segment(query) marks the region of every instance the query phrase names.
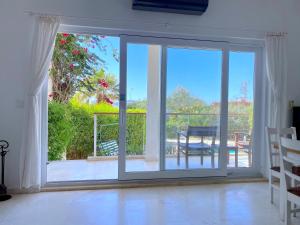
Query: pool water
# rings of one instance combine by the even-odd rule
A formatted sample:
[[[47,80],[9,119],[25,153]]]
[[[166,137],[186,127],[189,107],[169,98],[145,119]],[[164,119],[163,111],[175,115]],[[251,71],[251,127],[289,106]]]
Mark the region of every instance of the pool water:
[[[229,154],[235,154],[235,150],[229,150]]]

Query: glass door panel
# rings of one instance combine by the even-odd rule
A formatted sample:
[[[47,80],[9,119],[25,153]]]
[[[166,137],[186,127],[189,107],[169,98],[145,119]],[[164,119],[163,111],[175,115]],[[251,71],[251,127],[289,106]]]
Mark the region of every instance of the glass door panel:
[[[240,167],[252,167],[252,137],[253,123],[254,87],[255,61],[255,52],[235,52],[231,51],[229,54],[229,84],[228,91],[229,89],[228,104],[228,138],[227,142],[228,150],[228,157],[227,166],[235,168]]]
[[[160,95],[161,63],[161,46],[159,45],[127,43],[127,97],[126,104],[127,108],[126,113],[126,163],[125,161],[126,172],[158,171],[160,163]]]
[[[165,129],[165,170],[207,169],[219,168],[220,125],[221,96],[222,68],[222,50],[213,50],[172,47],[167,48],[166,73],[166,106]]]

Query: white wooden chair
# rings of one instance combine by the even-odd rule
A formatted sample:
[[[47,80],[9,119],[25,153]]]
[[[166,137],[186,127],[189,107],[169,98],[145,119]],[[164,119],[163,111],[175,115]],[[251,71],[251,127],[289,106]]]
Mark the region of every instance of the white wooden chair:
[[[287,225],[291,225],[291,213],[294,213],[294,217],[296,212],[300,212],[300,209],[296,209],[296,207],[292,208],[292,204],[300,206],[300,174],[298,169],[300,165],[300,160],[297,161],[292,157],[288,154],[288,150],[296,151],[300,151],[300,141],[286,138],[282,137],[280,140],[280,154],[281,164],[283,171],[284,175],[281,181],[285,183],[285,189],[286,199],[282,199],[286,201],[285,224]]]
[[[279,140],[279,136],[282,137],[289,137],[289,136],[293,139],[297,139],[296,130],[294,127],[281,129],[280,131],[276,128],[272,128],[266,127],[265,130],[266,130],[267,144],[268,154],[269,168],[269,185],[271,198],[271,202],[273,205],[274,201],[274,190],[277,190],[279,193],[280,185],[280,179],[281,175],[280,170],[280,165]]]

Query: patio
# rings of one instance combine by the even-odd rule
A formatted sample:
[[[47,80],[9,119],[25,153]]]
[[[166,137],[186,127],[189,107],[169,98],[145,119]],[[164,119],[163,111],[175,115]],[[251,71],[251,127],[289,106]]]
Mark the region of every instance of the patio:
[[[104,157],[100,160],[74,160],[52,161],[47,165],[47,182],[68,181],[96,180],[118,179],[118,162],[117,157]],[[131,158],[126,160],[126,167],[127,171],[157,171],[159,163],[156,161],[147,161],[142,158],[135,159]],[[192,169],[207,168],[211,168],[211,157],[204,157],[204,161],[203,166],[200,165],[200,156],[189,156],[189,168]],[[185,166],[184,157],[181,157],[181,163],[179,167],[177,164],[177,158],[173,156],[174,157],[166,157],[166,169],[171,170],[182,169],[186,169]],[[239,151],[238,156],[238,167],[249,167],[248,158],[248,154],[243,152]],[[235,168],[235,157],[233,153],[230,153],[228,167]],[[215,160],[215,165],[217,168],[218,157],[216,153]]]

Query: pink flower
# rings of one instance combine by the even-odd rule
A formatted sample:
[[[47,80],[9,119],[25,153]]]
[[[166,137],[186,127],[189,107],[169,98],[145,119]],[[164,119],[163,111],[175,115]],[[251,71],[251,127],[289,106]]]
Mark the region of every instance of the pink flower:
[[[73,55],[77,55],[80,54],[80,50],[78,50],[74,49],[72,52]]]
[[[108,88],[109,86],[109,84],[103,79],[102,79],[98,81],[101,86],[105,88]]]
[[[74,68],[74,64],[70,64],[69,67],[72,71]]]
[[[84,50],[87,54],[88,49],[86,48],[84,48]]]
[[[61,45],[63,45],[67,43],[67,41],[63,39],[61,39],[60,42]]]

